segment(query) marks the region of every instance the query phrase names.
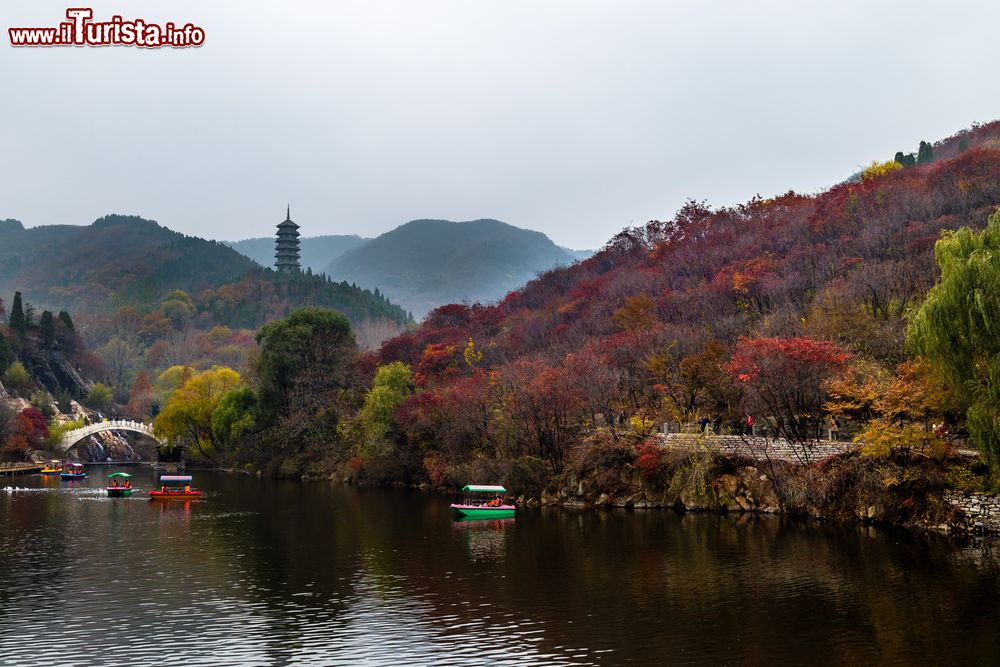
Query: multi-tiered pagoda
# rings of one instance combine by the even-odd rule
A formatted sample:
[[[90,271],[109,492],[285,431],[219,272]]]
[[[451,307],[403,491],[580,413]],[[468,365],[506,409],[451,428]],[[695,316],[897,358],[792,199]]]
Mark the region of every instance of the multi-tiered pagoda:
[[[290,220],[290,204],[284,221],[277,225],[276,252],[275,268],[279,271],[300,271],[299,256],[299,226]]]

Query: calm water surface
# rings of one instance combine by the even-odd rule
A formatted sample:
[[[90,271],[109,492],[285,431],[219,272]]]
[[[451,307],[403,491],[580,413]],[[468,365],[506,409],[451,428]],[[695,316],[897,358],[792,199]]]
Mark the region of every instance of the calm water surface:
[[[0,478],[0,661],[1,665],[146,664],[175,665],[368,665],[859,664],[1000,665],[1000,559],[988,549],[958,549],[944,542],[871,530],[796,523],[769,518],[680,515],[665,511],[629,512],[520,511],[516,520],[455,523],[440,495],[394,490],[361,490],[323,483],[278,482],[234,475],[195,473],[205,497],[199,502],[151,503],[140,490],[133,499],[104,498],[103,470],[92,468],[84,483],[37,477]],[[154,478],[149,469],[136,469],[137,488],[150,488]]]

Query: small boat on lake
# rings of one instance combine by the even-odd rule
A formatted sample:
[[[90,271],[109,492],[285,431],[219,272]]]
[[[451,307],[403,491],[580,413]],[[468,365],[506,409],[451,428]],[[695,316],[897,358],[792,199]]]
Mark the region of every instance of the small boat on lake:
[[[516,509],[514,505],[507,502],[505,498],[507,492],[504,487],[497,485],[467,485],[462,488],[463,496],[462,501],[449,505],[458,518],[481,519],[499,519],[513,517]]]
[[[150,499],[163,500],[184,500],[197,499],[201,497],[201,491],[191,487],[192,477],[189,475],[160,475],[161,490],[152,490],[148,491]]]
[[[87,477],[87,475],[84,471],[82,463],[70,463],[61,471],[60,475],[61,479],[65,480],[74,479],[83,479]]]
[[[131,475],[123,472],[115,472],[108,475],[109,481],[109,485],[105,488],[109,497],[128,497],[132,495]]]
[[[46,475],[55,475],[60,474],[63,470],[62,462],[59,460],[50,460],[41,471],[41,474]]]

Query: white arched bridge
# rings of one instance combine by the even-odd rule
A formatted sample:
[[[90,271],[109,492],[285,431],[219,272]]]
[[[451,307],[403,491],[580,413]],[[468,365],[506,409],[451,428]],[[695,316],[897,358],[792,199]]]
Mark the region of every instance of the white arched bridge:
[[[152,426],[141,422],[126,420],[110,420],[92,424],[63,433],[58,448],[59,453],[64,453],[84,438],[101,432],[112,431],[129,431],[139,433],[162,443],[154,434]]]

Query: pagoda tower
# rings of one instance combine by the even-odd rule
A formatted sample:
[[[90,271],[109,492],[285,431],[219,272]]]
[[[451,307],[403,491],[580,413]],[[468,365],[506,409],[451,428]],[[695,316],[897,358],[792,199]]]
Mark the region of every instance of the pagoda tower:
[[[277,226],[275,266],[278,271],[300,271],[299,256],[299,226],[290,220],[290,204],[286,214],[286,219]]]

